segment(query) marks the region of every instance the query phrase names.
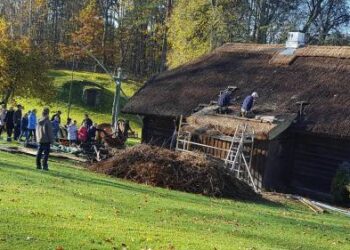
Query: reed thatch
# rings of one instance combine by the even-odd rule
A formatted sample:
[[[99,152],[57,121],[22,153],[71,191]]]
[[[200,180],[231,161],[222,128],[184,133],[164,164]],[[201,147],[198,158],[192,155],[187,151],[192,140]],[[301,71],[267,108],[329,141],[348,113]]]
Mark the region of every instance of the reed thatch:
[[[350,136],[350,84],[349,80],[350,74],[350,47],[323,47],[311,46],[297,50],[296,57],[290,65],[270,64],[271,59],[283,50],[284,45],[227,44],[213,52],[191,63],[163,73],[151,79],[131,100],[124,108],[124,112],[137,114],[176,117],[182,115],[188,116],[201,103],[208,103],[213,100],[217,100],[219,92],[229,86],[235,85],[240,89],[236,92],[237,106],[241,104],[245,96],[254,91],[259,92],[260,97],[257,102],[256,108],[261,110],[265,107],[273,107],[268,111],[275,114],[292,113],[298,112],[297,101],[308,101],[311,105],[306,108],[306,118],[301,128],[308,131],[337,136]]]
[[[332,46],[309,46],[297,49],[293,55],[285,55],[282,53],[283,49],[280,49],[280,51],[275,53],[273,57],[271,59],[269,63],[271,64],[280,65],[289,65],[293,63],[298,57],[321,57],[336,58],[340,58],[349,59],[350,57],[350,47]]]
[[[249,127],[254,130],[256,136],[262,139],[267,139],[270,131],[278,125],[276,124],[264,122],[255,122],[251,120],[237,119],[233,119],[235,118],[227,116],[223,116],[205,115],[206,116],[198,115],[193,115],[187,118],[187,123],[192,127],[202,128],[206,128],[210,131],[218,131],[223,134],[233,136],[236,130],[237,126],[243,126],[249,123]]]

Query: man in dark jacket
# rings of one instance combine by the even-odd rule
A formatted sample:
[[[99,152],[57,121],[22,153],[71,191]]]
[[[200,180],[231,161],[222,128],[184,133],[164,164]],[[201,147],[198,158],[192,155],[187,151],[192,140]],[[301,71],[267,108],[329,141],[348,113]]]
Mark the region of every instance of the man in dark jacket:
[[[61,124],[61,113],[62,115],[61,111],[57,111],[51,118],[51,122],[55,120],[55,117],[57,119],[59,124]]]
[[[97,131],[97,123],[93,124],[88,130],[88,141],[91,142],[95,140]]]
[[[37,126],[36,131],[37,142],[39,145],[36,161],[37,169],[42,169],[47,171],[48,169],[48,161],[50,150],[50,146],[54,141],[54,137],[53,132],[52,125],[49,118],[49,109],[45,108],[42,113],[42,117],[39,121]],[[42,165],[41,166],[42,154],[44,154]]]
[[[247,117],[251,115],[251,111],[254,105],[255,100],[259,97],[258,93],[257,92],[253,92],[253,93],[245,98],[241,107],[241,114],[243,117]]]
[[[14,127],[14,140],[18,140],[19,135],[20,137],[21,132],[21,128],[22,112],[22,107],[21,105],[17,105],[17,109],[14,113],[13,119]]]
[[[28,135],[28,113],[25,113],[23,116],[23,117],[21,121],[21,133],[19,137],[18,136],[18,141],[20,142],[23,136],[24,136],[27,141]]]
[[[84,124],[87,129],[88,129],[93,125],[93,121],[90,119],[88,114],[85,114],[85,118],[82,123],[83,126]]]
[[[10,142],[11,140],[12,135],[14,127],[14,122],[13,124],[14,116],[14,108],[12,107],[7,111],[5,119],[6,131],[7,129],[7,141]]]

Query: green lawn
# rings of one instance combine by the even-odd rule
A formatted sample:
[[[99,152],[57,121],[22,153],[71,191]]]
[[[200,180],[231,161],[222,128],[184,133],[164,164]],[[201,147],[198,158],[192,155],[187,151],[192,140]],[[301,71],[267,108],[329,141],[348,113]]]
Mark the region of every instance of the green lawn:
[[[115,89],[115,84],[107,74],[103,74],[90,72],[74,72],[74,77],[73,79],[74,83],[72,86],[72,102],[71,117],[80,123],[83,119],[84,113],[88,112],[94,121],[100,123],[111,123],[111,115]],[[69,91],[72,78],[72,72],[68,70],[51,70],[49,75],[53,78],[57,93],[57,97],[48,104],[52,111],[54,112],[59,110],[63,112],[62,117],[66,122],[68,107]],[[85,86],[81,81],[87,81],[95,83],[104,88],[101,98],[101,104],[97,107],[88,107],[82,100],[82,93]],[[122,86],[123,90],[128,97],[131,97],[143,84],[130,80],[122,81]],[[39,99],[23,98],[17,98],[16,101],[24,105],[26,110],[27,111],[34,108],[41,110],[43,106]],[[130,120],[132,127],[140,133],[141,123],[141,119],[136,116],[124,116],[123,117]],[[127,98],[124,95],[120,103],[123,105],[127,102]]]
[[[268,203],[255,204],[221,199],[211,199],[206,197],[144,186],[95,174],[74,166],[66,162],[51,162],[51,170],[47,172],[34,170],[34,159],[30,157],[0,153],[0,249],[121,249],[123,243],[130,249],[302,249],[350,249],[350,219],[339,215],[331,214],[316,215],[300,205],[289,202],[284,204]]]

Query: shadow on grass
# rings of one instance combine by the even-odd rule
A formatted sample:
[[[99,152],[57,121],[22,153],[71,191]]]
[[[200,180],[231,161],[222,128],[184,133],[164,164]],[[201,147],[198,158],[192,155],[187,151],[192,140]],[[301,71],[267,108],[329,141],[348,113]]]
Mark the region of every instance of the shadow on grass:
[[[91,175],[95,173],[86,170],[79,170],[85,172],[84,175],[79,176],[76,174],[67,173],[66,171],[52,170],[45,172],[41,172],[35,169],[34,157],[33,160],[33,169],[16,165],[12,163],[6,163],[6,166],[2,169],[15,169],[32,172],[37,176],[44,174],[51,177],[60,178],[67,180],[84,184],[115,188],[126,190],[132,192],[145,194],[183,202],[206,206],[211,206],[210,202],[207,200],[211,198],[211,202],[227,200],[225,201],[236,201],[253,204],[259,204],[259,205],[277,208],[283,208],[285,205],[267,200],[261,197],[250,200],[218,198],[211,197],[198,194],[195,194],[162,188],[133,183],[131,181],[118,179],[105,175],[99,174],[100,178],[97,178],[85,175],[87,174]],[[17,175],[23,175],[17,172],[16,172]],[[28,177],[28,175],[24,175],[24,176]]]

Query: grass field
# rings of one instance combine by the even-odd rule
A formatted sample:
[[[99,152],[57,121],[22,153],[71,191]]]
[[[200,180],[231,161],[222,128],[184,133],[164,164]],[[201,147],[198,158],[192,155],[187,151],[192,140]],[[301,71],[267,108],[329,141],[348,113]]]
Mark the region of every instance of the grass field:
[[[66,162],[51,162],[51,170],[47,172],[34,170],[34,159],[30,157],[0,153],[0,249],[122,249],[122,243],[129,249],[213,249],[350,249],[350,219],[339,215],[329,214],[316,215],[300,205],[289,202],[283,204],[275,203],[263,203],[259,204],[211,198],[140,185],[95,174]]]
[[[71,117],[80,123],[83,119],[84,113],[88,112],[93,120],[98,123],[111,123],[111,115],[115,88],[115,84],[113,83],[108,75],[104,74],[88,72],[74,72],[72,91],[72,102]],[[53,78],[55,87],[57,92],[57,97],[48,104],[53,112],[60,110],[63,114],[62,115],[63,121],[66,121],[67,116],[69,95],[70,83],[72,80],[72,72],[68,70],[51,70],[49,75]],[[88,87],[81,81],[86,81],[98,84],[105,89],[102,90],[101,103],[98,107],[89,107],[85,105],[82,99],[82,94],[84,87]],[[131,97],[143,84],[131,80],[127,80],[122,83],[123,90],[128,97]],[[20,98],[15,101],[24,105],[26,110],[27,111],[34,108],[41,110],[43,106],[39,99]],[[129,119],[133,128],[140,132],[141,124],[141,118],[134,116],[124,116],[122,117]],[[123,95],[121,102],[122,105],[126,104],[127,98]]]

